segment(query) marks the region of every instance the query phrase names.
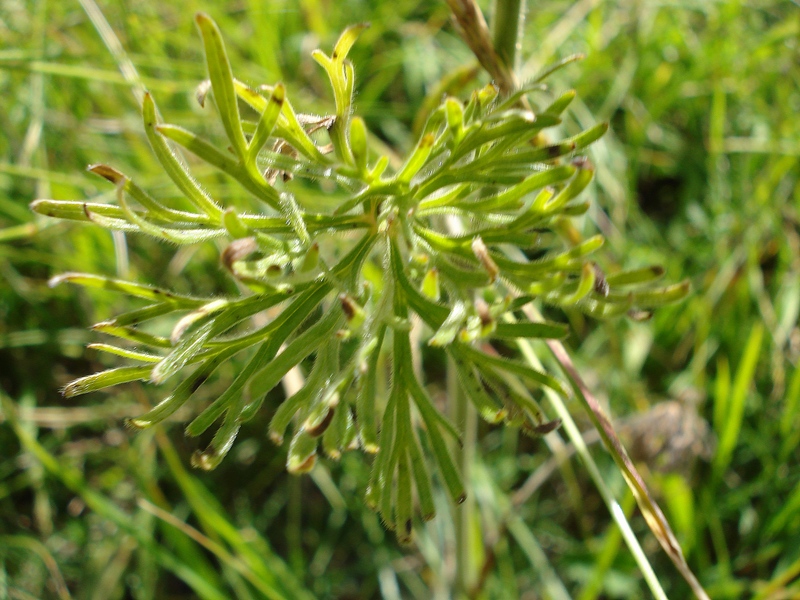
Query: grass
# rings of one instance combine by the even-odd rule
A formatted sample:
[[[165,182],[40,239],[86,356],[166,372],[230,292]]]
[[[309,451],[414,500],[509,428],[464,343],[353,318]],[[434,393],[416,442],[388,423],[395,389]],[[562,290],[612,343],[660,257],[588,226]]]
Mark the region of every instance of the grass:
[[[265,437],[269,409],[247,425],[228,459],[212,474],[186,471],[193,448],[179,432],[189,413],[155,434],[127,432],[120,423],[156,401],[143,386],[66,402],[57,391],[67,380],[112,364],[82,347],[96,338],[82,329],[125,309],[116,296],[45,286],[49,276],[69,270],[128,275],[206,295],[233,285],[202,265],[217,261],[217,248],[178,250],[139,238],[115,238],[100,229],[35,220],[26,207],[33,198],[89,199],[108,192],[84,167],[107,160],[162,197],[176,194],[158,170],[141,128],[135,94],[83,7],[93,3],[37,2],[0,5],[0,214],[0,381],[3,403],[0,450],[0,598],[447,597],[453,585],[453,521],[445,496],[437,497],[439,517],[425,528],[410,550],[401,549],[361,501],[370,466],[357,454],[321,464],[306,478],[285,475],[285,448],[275,448]],[[581,98],[564,127],[567,133],[608,118],[613,129],[590,153],[598,174],[585,233],[601,230],[609,237],[608,259],[630,267],[660,261],[674,282],[689,276],[695,292],[686,302],[659,310],[648,324],[621,320],[599,324],[570,313],[572,351],[578,369],[618,423],[680,539],[689,564],[713,598],[792,598],[800,594],[800,388],[798,315],[800,311],[800,157],[800,85],[795,76],[800,14],[790,2],[767,1],[754,5],[734,1],[655,3],[556,0],[531,7],[520,57],[522,75],[529,78],[553,61],[581,51],[587,59],[556,74],[554,94],[575,87]],[[240,2],[222,10],[217,3],[189,0],[180,4],[99,2],[99,7],[165,114],[199,132],[209,121],[193,100],[194,86],[205,76],[191,14],[204,9],[219,22],[237,72],[253,83],[284,81],[303,91],[302,108],[322,113],[331,109],[321,73],[308,56],[317,44],[330,46],[344,26],[364,20],[373,23],[351,53],[359,71],[357,107],[382,144],[408,149],[416,111],[445,88],[472,87],[448,75],[474,62],[449,25],[446,5],[402,0],[390,3]],[[570,444],[547,445],[482,425],[471,476],[475,509],[466,550],[479,569],[477,597],[638,598],[647,594],[643,578],[581,462],[552,458],[575,454]],[[600,476],[618,499],[668,597],[685,598],[688,590],[626,497],[619,471],[586,435]],[[577,404],[567,406],[581,430],[592,430]],[[226,181],[211,179],[208,186],[225,191]]]

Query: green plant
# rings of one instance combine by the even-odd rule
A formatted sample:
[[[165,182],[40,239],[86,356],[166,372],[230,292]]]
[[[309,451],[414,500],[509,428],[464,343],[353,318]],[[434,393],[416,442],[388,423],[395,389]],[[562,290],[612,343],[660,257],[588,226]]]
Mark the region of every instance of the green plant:
[[[319,445],[332,459],[355,446],[376,455],[366,498],[403,542],[411,537],[415,499],[424,520],[435,514],[426,457],[430,454],[453,501],[462,502],[466,493],[446,438],[460,439],[460,431],[436,406],[414,366],[419,336],[427,338],[428,355],[451,359],[463,393],[489,423],[505,422],[535,436],[551,431],[560,422],[547,418],[530,386],[569,394],[561,380],[510,356],[493,341],[564,337],[568,329],[559,323],[529,319],[522,310],[533,302],[578,309],[599,318],[628,314],[637,318],[686,294],[687,283],[659,288],[650,285],[664,274],[660,267],[608,273],[588,257],[604,243],[600,235],[582,241],[569,221],[589,208],[577,197],[593,178],[592,165],[577,153],[605,133],[605,123],[556,143],[530,144],[544,129],[557,125],[575,92],[545,103],[541,78],[503,97],[492,84],[473,92],[466,104],[450,96],[432,112],[412,152],[395,165],[388,155],[374,156],[363,119],[351,115],[355,71],[346,57],[364,25],[347,28],[329,56],[318,50],[313,56],[330,77],[336,112],[324,118],[295,112],[281,83],[254,89],[233,78],[219,29],[206,15],[196,17],[206,52],[209,81],[198,89],[201,104],[210,90],[228,139],[221,148],[180,127],[161,123],[151,95],[143,97],[143,124],[158,160],[185,197],[184,203],[166,207],[114,167],[93,164],[90,170],[116,185],[117,204],[37,200],[31,207],[46,216],[91,222],[109,229],[142,233],[179,245],[226,239],[221,265],[241,285],[242,295],[202,298],[96,275],[68,273],[52,280],[120,292],[147,301],[145,306],[94,326],[96,330],[124,341],[123,345],[93,344],[94,348],[129,359],[134,363],[78,379],[63,389],[68,397],[127,382],[180,380],[164,400],[129,424],[144,429],[165,420],[190,399],[221,364],[236,357],[246,359],[228,388],[188,424],[185,434],[197,437],[221,420],[209,447],[193,456],[194,466],[213,469],[231,448],[241,424],[253,416],[267,395],[295,367],[306,380],[280,403],[270,424],[269,437],[280,444],[294,422],[286,468],[299,474],[313,467]],[[171,147],[174,142],[239,183],[248,195],[235,203],[212,197],[200,186]],[[254,119],[244,117],[239,102],[249,105]]]

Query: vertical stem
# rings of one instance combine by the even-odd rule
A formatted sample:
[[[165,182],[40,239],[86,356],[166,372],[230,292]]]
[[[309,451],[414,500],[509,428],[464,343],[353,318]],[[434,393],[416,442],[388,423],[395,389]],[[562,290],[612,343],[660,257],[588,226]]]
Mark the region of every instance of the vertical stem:
[[[472,467],[475,456],[475,449],[477,438],[477,412],[460,388],[456,368],[452,358],[448,356],[447,373],[447,383],[448,401],[453,422],[463,433],[462,440],[463,444],[460,448],[454,443],[454,452],[467,492],[466,500],[460,505],[454,506],[455,554],[455,598],[465,597],[470,589],[476,566],[472,557],[470,539],[474,516],[475,502],[470,483]]]
[[[458,33],[473,52],[480,63],[493,78],[503,94],[509,94],[517,87],[513,73],[509,66],[499,57],[485,20],[476,0],[446,0],[452,11]],[[501,4],[503,0],[496,0]],[[514,23],[518,23],[517,16]],[[516,32],[513,39],[516,40]]]
[[[518,87],[516,72],[527,7],[526,0],[495,0],[492,18],[492,43],[496,55],[501,64],[502,70],[513,84],[514,88]],[[535,146],[542,146],[546,144],[547,140],[543,133],[539,131],[530,141]],[[519,100],[519,105],[523,108],[530,110],[530,105],[526,96],[522,96]]]
[[[495,0],[492,22],[492,34],[494,47],[499,57],[509,71],[514,72],[516,67],[517,55],[521,45],[520,41],[523,29],[526,4],[526,0]]]

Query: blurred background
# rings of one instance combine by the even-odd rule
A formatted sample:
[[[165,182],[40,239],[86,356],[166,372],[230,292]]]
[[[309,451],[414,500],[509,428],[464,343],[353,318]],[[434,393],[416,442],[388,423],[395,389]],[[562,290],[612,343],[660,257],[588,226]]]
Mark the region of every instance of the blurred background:
[[[106,161],[161,198],[177,194],[150,153],[135,96],[120,69],[126,55],[158,102],[165,120],[211,136],[222,130],[210,111],[197,106],[194,89],[206,75],[192,15],[200,9],[212,15],[223,32],[235,76],[251,84],[285,82],[296,108],[323,114],[334,105],[322,71],[309,56],[314,48],[330,49],[344,26],[366,20],[372,24],[350,53],[358,76],[356,108],[382,143],[402,153],[413,144],[417,113],[447,92],[464,97],[487,79],[468,76],[475,59],[453,30],[445,2],[328,0],[185,0],[175,3],[141,0],[0,0],[0,449],[0,598],[448,598],[455,573],[451,509],[442,496],[440,515],[418,533],[414,546],[401,548],[362,501],[370,464],[359,452],[319,464],[309,477],[285,475],[285,448],[274,447],[264,434],[274,403],[244,427],[229,457],[211,474],[187,470],[194,444],[181,435],[188,411],[157,431],[130,433],[121,423],[160,399],[154,386],[134,385],[64,401],[57,390],[69,380],[118,363],[83,347],[99,338],[87,328],[129,308],[123,298],[91,290],[46,286],[49,277],[69,270],[117,275],[200,295],[234,289],[217,268],[219,248],[212,244],[178,250],[141,237],[115,237],[100,228],[34,218],[27,205],[35,198],[111,200],[114,190],[84,168]],[[598,176],[588,192],[594,205],[581,227],[607,235],[606,261],[628,267],[663,263],[669,281],[692,280],[692,296],[643,323],[624,320],[597,323],[571,313],[569,345],[579,369],[609,411],[675,529],[691,567],[713,598],[800,598],[800,333],[800,5],[790,0],[550,0],[530,3],[519,68],[523,80],[575,52],[587,56],[548,79],[553,95],[574,88],[579,96],[554,138],[607,119],[612,130],[588,152]],[[643,598],[650,592],[580,461],[557,462],[543,444],[506,429],[483,427],[471,487],[477,504],[471,549],[475,569],[472,598]],[[689,591],[640,518],[611,459],[594,443],[593,452],[609,485],[616,491],[669,597],[688,598]],[[215,173],[193,164],[204,184],[226,186]],[[577,404],[573,413],[595,440]],[[106,19],[122,46],[101,26]]]

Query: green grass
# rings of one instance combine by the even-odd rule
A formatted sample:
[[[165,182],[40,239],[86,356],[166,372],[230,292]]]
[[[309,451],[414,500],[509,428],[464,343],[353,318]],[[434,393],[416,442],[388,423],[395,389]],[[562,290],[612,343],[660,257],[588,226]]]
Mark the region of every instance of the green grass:
[[[265,434],[273,408],[266,407],[243,431],[229,458],[212,474],[187,471],[194,445],[180,431],[200,407],[178,413],[172,423],[153,434],[126,432],[121,422],[158,400],[149,388],[137,385],[68,401],[57,392],[69,379],[117,364],[82,347],[97,338],[83,328],[125,310],[124,300],[93,291],[46,287],[47,278],[67,270],[117,274],[199,295],[234,289],[213,267],[219,252],[213,245],[178,250],[140,237],[116,238],[97,228],[36,219],[26,208],[33,198],[84,199],[111,194],[102,180],[84,171],[90,163],[108,162],[163,198],[178,194],[159,170],[143,133],[135,93],[80,2],[0,3],[0,381],[3,402],[0,445],[0,598],[99,598],[446,597],[453,586],[453,519],[444,493],[437,496],[438,515],[405,550],[361,502],[370,467],[360,454],[345,455],[340,463],[324,461],[306,478],[285,475],[285,449],[273,446]],[[586,193],[594,202],[581,234],[606,233],[608,261],[629,267],[664,263],[670,282],[690,277],[694,293],[680,305],[660,309],[648,324],[620,320],[600,324],[570,313],[571,346],[578,369],[613,415],[630,447],[660,447],[641,467],[684,548],[689,564],[713,598],[791,598],[800,594],[800,333],[796,327],[800,308],[800,82],[796,76],[800,14],[791,2],[648,2],[532,2],[520,58],[525,78],[577,51],[588,58],[559,72],[551,85],[556,95],[574,86],[583,102],[573,105],[564,133],[608,119],[612,130],[590,152],[598,180]],[[362,20],[373,23],[350,53],[359,73],[357,107],[380,142],[404,152],[413,144],[414,116],[429,96],[437,102],[442,90],[473,87],[447,75],[475,61],[451,28],[444,2],[238,2],[223,10],[220,3],[188,0],[179,4],[103,2],[98,5],[165,116],[200,133],[216,122],[194,102],[194,87],[206,74],[191,14],[204,9],[220,23],[236,73],[253,84],[282,80],[303,94],[293,101],[312,113],[333,110],[322,72],[308,55],[315,46],[329,48],[345,26]],[[511,430],[481,426],[471,480],[475,508],[466,547],[471,564],[484,569],[481,597],[641,598],[650,592],[581,461],[553,459],[571,446],[530,441]],[[590,443],[599,474],[619,501],[669,598],[687,598],[687,588],[642,522],[611,459]],[[667,420],[646,420],[666,400],[680,400],[684,438],[669,432]],[[211,190],[233,191],[227,182],[195,164]],[[593,429],[577,403],[567,406],[581,430]],[[690,418],[695,409],[714,434],[715,445]],[[233,372],[220,373],[218,392]]]

